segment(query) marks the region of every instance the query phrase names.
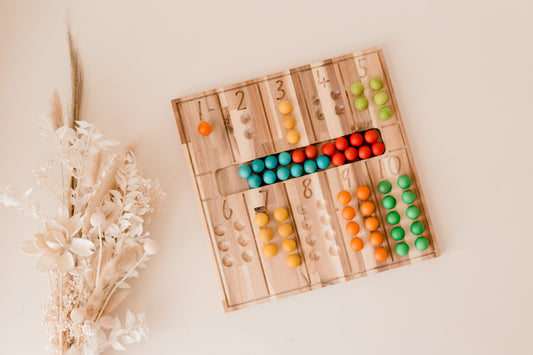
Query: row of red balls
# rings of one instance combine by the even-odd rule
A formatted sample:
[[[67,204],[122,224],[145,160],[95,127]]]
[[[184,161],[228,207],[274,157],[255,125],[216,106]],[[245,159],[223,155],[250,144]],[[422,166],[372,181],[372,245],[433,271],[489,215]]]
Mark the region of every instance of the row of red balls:
[[[373,156],[378,156],[383,154],[385,150],[385,146],[382,142],[378,142],[379,136],[378,132],[374,130],[369,130],[363,133],[354,133],[347,138],[343,137],[337,138],[333,143],[329,142],[322,145],[322,153],[330,158],[332,163],[337,166],[343,165],[346,160],[353,161],[359,157],[361,159],[367,159]],[[296,163],[300,163],[304,162],[306,158],[311,159],[317,158],[318,150],[315,145],[309,145],[303,150],[296,150],[292,152],[292,161]],[[363,145],[365,143],[368,145]]]

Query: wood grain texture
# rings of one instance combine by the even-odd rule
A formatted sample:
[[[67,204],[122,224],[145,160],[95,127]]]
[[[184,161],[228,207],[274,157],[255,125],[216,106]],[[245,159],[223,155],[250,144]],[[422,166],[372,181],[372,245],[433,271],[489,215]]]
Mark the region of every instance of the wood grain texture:
[[[439,256],[439,250],[382,51],[377,47],[189,96],[171,100],[202,216],[226,311],[230,311]],[[387,151],[382,155],[255,189],[250,189],[245,181],[236,172],[241,165],[254,159],[321,142],[370,128],[378,128]],[[369,232],[364,227],[364,218],[359,210],[361,202],[355,198],[355,189],[365,184],[371,188],[370,200],[377,207],[373,215],[380,221],[378,230],[385,238],[381,246],[388,251],[388,259],[379,263],[373,258],[374,247],[368,242]],[[409,254],[400,258],[393,250],[397,242],[390,237],[392,227],[384,220],[388,211],[381,204],[382,195],[376,187],[383,178],[391,181],[394,189],[389,193],[398,200],[395,209],[402,217],[399,224],[406,232],[405,242],[410,246]],[[396,185],[397,178],[404,174],[412,178],[411,190],[418,196],[414,204],[420,209],[419,219],[426,228],[422,235],[428,239],[429,247],[421,252],[414,247],[415,236],[408,230],[411,222],[405,215],[406,206],[401,199],[402,190]],[[349,246],[351,238],[345,231],[346,222],[341,215],[342,207],[335,198],[341,190],[349,191],[354,196],[350,204],[358,211],[354,220],[362,227],[358,236],[366,242],[361,252],[353,252]],[[273,218],[273,212],[278,206],[289,210],[288,224],[294,229],[289,238],[296,240],[295,252],[301,259],[301,265],[294,269],[287,267],[285,260],[289,254],[284,252],[281,246],[284,239],[277,232],[280,223]],[[258,237],[260,228],[254,224],[254,215],[259,211],[265,211],[270,219],[265,227],[273,231],[272,243],[279,249],[274,258],[266,258],[262,252],[264,244]],[[393,114],[389,120],[381,120],[369,84],[372,77],[381,77],[385,86],[379,91],[387,93]],[[283,116],[277,108],[282,99],[292,103],[296,127],[302,138],[297,144],[289,144],[285,138],[287,130],[281,124]],[[369,107],[360,112],[354,108],[350,85],[358,81],[364,84]],[[201,121],[209,122],[213,129],[209,136],[201,136],[196,130]]]

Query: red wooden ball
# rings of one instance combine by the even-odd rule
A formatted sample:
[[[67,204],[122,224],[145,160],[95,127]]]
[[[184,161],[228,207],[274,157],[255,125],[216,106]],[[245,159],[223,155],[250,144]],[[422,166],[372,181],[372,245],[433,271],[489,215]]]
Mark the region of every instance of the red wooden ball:
[[[376,143],[378,139],[378,135],[377,131],[373,130],[368,130],[370,131],[365,132],[364,137],[365,141],[370,144]]]
[[[356,147],[360,146],[363,142],[363,136],[359,133],[355,133],[351,135],[349,139],[351,145],[355,147]]]
[[[332,156],[335,152],[335,147],[333,143],[327,142],[329,143],[325,143],[322,147],[322,153],[327,156]]]
[[[348,147],[348,143],[349,144],[347,139],[343,137],[340,137],[336,139],[334,144],[335,146],[338,151],[343,151]]]
[[[362,159],[367,159],[371,157],[372,156],[372,152],[370,147],[366,146],[361,146],[363,147],[359,148],[359,158]]]
[[[357,149],[353,147],[349,146],[344,152],[344,154],[346,158],[348,161],[352,161],[356,160],[357,156],[358,156]]]
[[[305,161],[306,157],[305,153],[301,150],[294,150],[292,154],[292,161],[296,163],[301,163]]]
[[[379,142],[375,142],[372,146],[371,148],[372,152],[375,156],[378,156],[383,154],[385,150],[385,147],[383,143]]]
[[[345,158],[344,154],[340,152],[336,152],[332,157],[331,159],[332,163],[336,166],[340,166],[344,164],[345,162]]]
[[[308,159],[314,159],[318,154],[318,150],[315,145],[310,145],[305,148],[305,154]]]

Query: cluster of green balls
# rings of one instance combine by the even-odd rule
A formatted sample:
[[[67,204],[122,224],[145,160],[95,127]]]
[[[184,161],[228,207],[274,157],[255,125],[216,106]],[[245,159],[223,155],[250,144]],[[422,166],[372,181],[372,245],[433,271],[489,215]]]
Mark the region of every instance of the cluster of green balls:
[[[406,175],[402,175],[397,179],[397,186],[404,190],[401,197],[403,202],[409,206],[404,214],[411,220],[416,220],[420,215],[420,210],[417,206],[412,205],[416,199],[416,195],[410,188],[412,183],[410,177]],[[391,231],[391,236],[394,240],[399,241],[403,240],[405,236],[405,230],[400,226],[394,226],[400,222],[401,216],[397,211],[390,211],[386,217],[386,222],[395,227]],[[386,195],[382,200],[382,204],[385,209],[390,210],[394,209],[397,203],[396,198],[391,195]],[[415,235],[420,236],[424,231],[424,226],[422,222],[418,221],[414,221],[410,227],[410,231]],[[427,249],[429,245],[427,238],[423,237],[418,237],[415,241],[414,245],[416,249],[423,251]],[[391,182],[387,180],[383,180],[378,185],[378,190],[383,194],[387,194],[392,191],[392,186]],[[408,254],[409,250],[408,244],[404,242],[399,242],[395,248],[396,254],[400,256],[404,256]]]
[[[380,91],[383,87],[383,82],[381,78],[377,77],[373,77],[369,83],[370,88],[374,91],[379,91],[374,95],[374,101],[377,106],[382,106],[378,111],[378,116],[383,120],[388,120],[392,115],[392,110],[388,106],[384,106],[388,101],[388,97],[386,93],[382,91]],[[356,82],[351,85],[350,90],[353,95],[358,97],[355,99],[354,104],[355,108],[360,111],[365,110],[368,106],[368,99],[362,95],[364,91],[364,85],[360,82]]]

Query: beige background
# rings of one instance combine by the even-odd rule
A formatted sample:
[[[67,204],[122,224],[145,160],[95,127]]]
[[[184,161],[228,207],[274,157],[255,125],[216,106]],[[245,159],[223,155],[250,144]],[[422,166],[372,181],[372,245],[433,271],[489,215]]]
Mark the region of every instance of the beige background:
[[[491,354],[530,354],[533,312],[533,233],[531,228],[533,171],[532,107],[533,53],[533,7],[530,1],[322,1],[172,1],[42,1],[0,0],[0,182],[22,190],[33,184],[31,164],[48,156],[39,135],[38,114],[47,110],[53,88],[58,88],[65,99],[69,91],[68,55],[65,38],[65,19],[68,11],[84,62],[87,81],[86,119],[97,124],[105,135],[125,142],[136,140],[139,163],[146,175],[159,179],[168,194],[166,209],[154,222],[151,230],[163,248],[137,283],[135,293],[129,300],[130,309],[147,312],[152,339],[130,347],[128,354]],[[437,235],[443,254],[440,258],[229,314],[223,314],[216,282],[169,100],[178,97],[376,45],[383,46]],[[0,208],[0,354],[40,354],[45,341],[40,322],[40,306],[47,294],[47,280],[34,270],[34,259],[20,255],[19,244],[30,237],[38,225],[14,211]],[[40,188],[37,195],[44,200],[49,196]]]

